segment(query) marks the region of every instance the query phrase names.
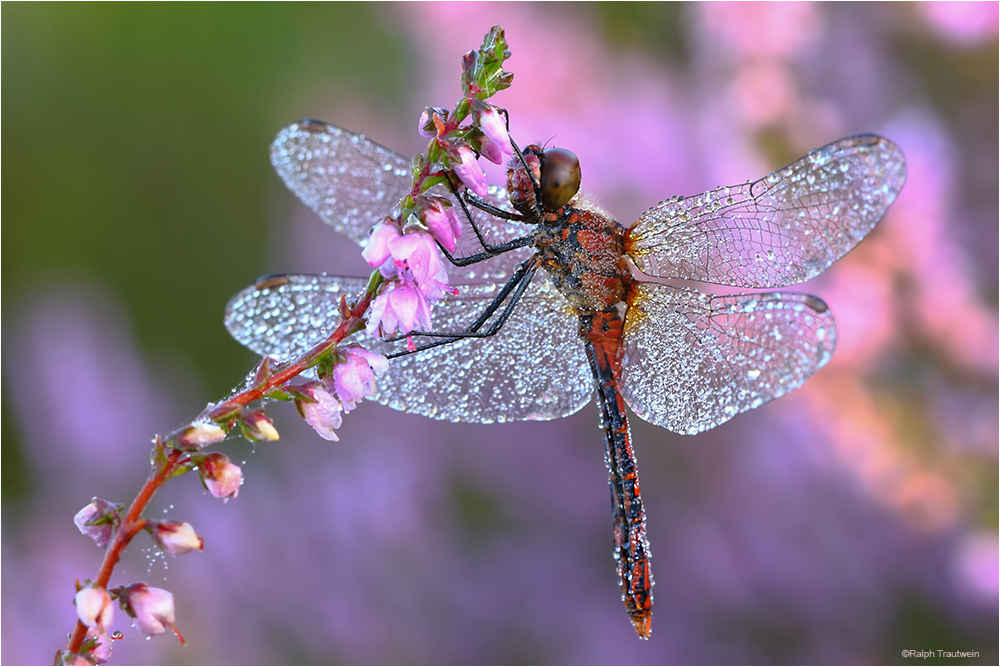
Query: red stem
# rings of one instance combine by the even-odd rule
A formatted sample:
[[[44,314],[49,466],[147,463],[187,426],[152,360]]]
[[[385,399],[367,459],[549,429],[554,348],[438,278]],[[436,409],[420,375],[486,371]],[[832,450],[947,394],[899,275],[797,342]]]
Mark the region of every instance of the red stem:
[[[237,408],[242,408],[284,384],[314,365],[316,360],[338,344],[358,326],[368,308],[372,295],[366,291],[332,334],[325,340],[288,365],[267,376],[253,386],[208,409],[193,421],[232,413]],[[164,450],[165,458],[156,462],[148,479],[133,502],[109,544],[97,575],[93,584],[106,589],[114,569],[127,545],[145,527],[145,520],[140,517],[156,492],[187,460],[186,452],[166,446]],[[88,627],[78,620],[65,649],[70,654],[80,652]],[[188,427],[184,426],[161,440],[177,442],[177,437]]]

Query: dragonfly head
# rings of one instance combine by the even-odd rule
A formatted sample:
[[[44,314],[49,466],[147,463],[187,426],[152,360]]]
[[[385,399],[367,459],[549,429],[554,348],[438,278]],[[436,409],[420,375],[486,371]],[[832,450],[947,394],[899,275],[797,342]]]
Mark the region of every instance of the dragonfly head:
[[[541,162],[541,176],[540,183],[543,207],[546,212],[552,212],[565,205],[575,197],[580,188],[581,182],[581,172],[579,160],[576,155],[567,149],[559,148],[549,148],[542,151]]]
[[[553,212],[570,202],[580,189],[581,173],[579,161],[575,154],[565,149],[559,148],[542,149],[536,145],[528,145],[520,156],[515,156],[510,164],[507,187],[511,202],[517,210],[529,216],[536,211],[538,197],[544,212]]]

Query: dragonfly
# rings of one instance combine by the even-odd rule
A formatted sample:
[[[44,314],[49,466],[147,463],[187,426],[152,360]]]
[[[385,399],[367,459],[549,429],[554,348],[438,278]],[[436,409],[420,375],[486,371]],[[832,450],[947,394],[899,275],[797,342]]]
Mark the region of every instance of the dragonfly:
[[[597,396],[611,491],[615,557],[623,601],[639,637],[650,637],[653,581],[644,509],[626,407],[645,420],[679,434],[701,433],[798,387],[830,360],[838,336],[831,311],[819,297],[799,293],[766,291],[715,296],[690,287],[692,281],[760,291],[796,284],[814,277],[857,245],[883,216],[906,182],[906,159],[896,143],[870,133],[838,140],[756,181],[658,202],[627,229],[580,193],[580,163],[568,149],[531,145],[517,151],[509,166],[506,188],[491,187],[486,198],[438,188],[462,209],[475,234],[462,234],[447,271],[459,290],[434,305],[435,332],[414,332],[427,343],[365,339],[367,348],[393,357],[373,399],[392,408],[441,420],[482,423],[562,418],[576,412]],[[283,128],[271,147],[271,162],[288,187],[324,221],[363,247],[374,224],[388,215],[411,188],[409,160],[360,135],[310,119]],[[235,295],[226,308],[225,324],[233,337],[256,353],[287,361],[323,341],[338,325],[340,299],[363,292],[367,278],[290,274],[266,276]]]

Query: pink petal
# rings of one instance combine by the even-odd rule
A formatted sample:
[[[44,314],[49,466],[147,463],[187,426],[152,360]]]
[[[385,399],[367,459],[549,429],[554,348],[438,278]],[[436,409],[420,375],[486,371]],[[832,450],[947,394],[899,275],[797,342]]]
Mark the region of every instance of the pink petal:
[[[400,233],[395,224],[387,222],[379,222],[372,230],[367,243],[362,253],[362,257],[373,267],[378,267],[385,263],[390,256],[390,242],[399,237]]]
[[[398,282],[389,293],[389,305],[395,316],[398,328],[400,333],[408,333],[413,330],[417,321],[417,310],[419,306],[420,296],[418,290],[412,285]]]
[[[97,517],[99,513],[99,511],[95,503],[91,502],[77,513],[74,517],[74,522],[82,534],[86,535],[92,539],[99,548],[103,548],[107,546],[114,530],[114,524],[110,522],[104,522],[94,525],[87,525],[87,522]]]
[[[490,141],[497,147],[502,154],[513,155],[513,149],[503,116],[499,112],[495,107],[491,107],[488,111],[479,114],[479,127]],[[500,164],[501,160],[488,159],[497,164]]]
[[[390,242],[389,247],[397,264],[403,263],[411,272],[415,281],[419,283],[424,282],[436,274],[441,264],[440,255],[433,238],[430,234],[419,231],[411,231]]]
[[[296,405],[304,419],[323,438],[330,441],[340,440],[334,431],[341,426],[342,421],[341,414],[341,405],[333,395],[319,382],[311,382],[303,385],[303,389],[311,395],[315,402],[296,401]]]
[[[388,361],[385,356],[370,351],[360,346],[353,345],[341,350],[344,354],[361,358],[372,368],[376,376],[381,376],[388,368]]]
[[[486,197],[488,193],[488,189],[485,174],[479,165],[474,152],[465,145],[459,149],[461,163],[453,165],[453,169],[456,174],[469,190],[482,197]]]
[[[446,205],[436,200],[432,206],[425,210],[423,220],[433,238],[450,252],[455,250],[457,240],[460,236],[461,224],[451,204]]]

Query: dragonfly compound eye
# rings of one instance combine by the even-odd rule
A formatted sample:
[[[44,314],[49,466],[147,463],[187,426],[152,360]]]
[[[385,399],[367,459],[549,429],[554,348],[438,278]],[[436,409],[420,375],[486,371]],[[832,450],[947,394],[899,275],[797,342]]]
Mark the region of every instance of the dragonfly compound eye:
[[[580,188],[581,178],[580,164],[576,155],[570,151],[560,148],[548,148],[543,153],[541,163],[541,189],[543,206],[545,211],[554,211],[568,203],[576,194]]]

